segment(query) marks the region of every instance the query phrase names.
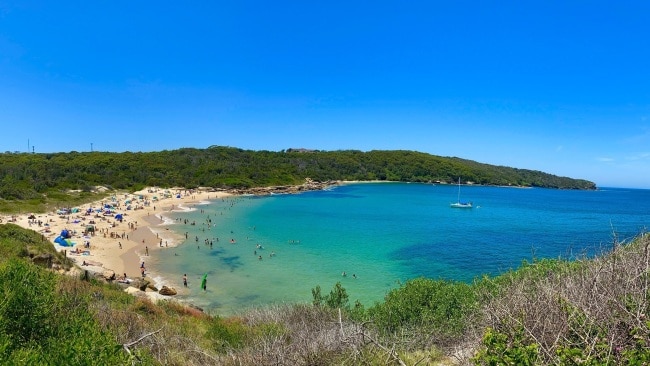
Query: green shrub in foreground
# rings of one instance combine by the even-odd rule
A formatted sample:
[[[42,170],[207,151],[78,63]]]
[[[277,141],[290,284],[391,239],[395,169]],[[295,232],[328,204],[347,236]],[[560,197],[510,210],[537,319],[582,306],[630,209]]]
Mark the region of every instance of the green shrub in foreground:
[[[124,364],[129,360],[126,354],[110,334],[101,330],[89,308],[89,299],[86,293],[70,293],[60,292],[57,288],[57,276],[46,270],[19,259],[11,259],[0,268],[0,360],[7,364],[68,365],[113,365]]]
[[[393,333],[404,327],[424,327],[435,331],[439,334],[449,336],[459,335],[465,329],[467,316],[477,308],[475,293],[470,285],[464,283],[418,278],[407,282],[399,288],[391,291],[387,294],[383,303],[378,303],[368,309],[368,315],[382,332]]]

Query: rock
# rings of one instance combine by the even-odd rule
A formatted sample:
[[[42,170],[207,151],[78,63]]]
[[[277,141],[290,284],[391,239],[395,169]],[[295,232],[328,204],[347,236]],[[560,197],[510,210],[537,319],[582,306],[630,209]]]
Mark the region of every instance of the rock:
[[[41,254],[32,258],[32,262],[37,265],[47,268],[51,268],[52,267],[53,257],[51,254]]]
[[[172,296],[177,294],[177,292],[174,288],[166,287],[168,286],[164,286],[159,290],[159,294],[167,296]]]
[[[132,281],[131,286],[132,286],[139,289],[141,291],[146,291],[147,287],[148,287],[150,282],[140,278],[136,278]]]
[[[146,297],[146,294],[138,289],[130,286],[131,287],[127,287],[124,291],[128,293],[129,294],[139,297]]]
[[[111,270],[106,270],[102,272],[102,276],[105,280],[110,281],[115,280],[116,276],[115,272]]]

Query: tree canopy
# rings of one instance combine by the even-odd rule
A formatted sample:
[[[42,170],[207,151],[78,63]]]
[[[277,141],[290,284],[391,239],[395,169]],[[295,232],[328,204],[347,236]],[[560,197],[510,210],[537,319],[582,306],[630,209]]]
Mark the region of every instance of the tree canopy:
[[[76,152],[39,154],[21,153],[0,153],[0,199],[30,199],[52,190],[80,189],[85,190],[101,185],[116,189],[136,190],[144,186],[181,187],[245,188],[266,186],[300,184],[307,178],[319,181],[335,180],[425,182],[455,183],[459,178],[464,182],[471,182],[484,185],[504,185],[566,189],[595,189],[595,184],[589,181],[557,176],[537,171],[490,165],[454,157],[442,157],[414,151],[387,151],[377,150],[365,152],[354,150],[326,151],[311,150],[255,151],[229,147],[212,146],[205,149],[187,148],[154,152]]]

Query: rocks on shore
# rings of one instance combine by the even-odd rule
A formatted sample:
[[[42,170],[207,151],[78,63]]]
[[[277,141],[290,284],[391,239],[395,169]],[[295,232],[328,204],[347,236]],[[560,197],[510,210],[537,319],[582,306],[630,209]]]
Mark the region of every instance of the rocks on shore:
[[[270,187],[255,187],[244,189],[233,189],[228,192],[236,195],[247,194],[259,195],[282,194],[287,194],[318,190],[322,190],[340,183],[332,180],[323,182],[314,181],[309,178],[306,178],[306,182],[301,185],[272,186]]]
[[[162,286],[162,287],[158,292],[159,294],[167,296],[173,296],[177,294],[177,291],[173,288],[168,287],[166,286]]]

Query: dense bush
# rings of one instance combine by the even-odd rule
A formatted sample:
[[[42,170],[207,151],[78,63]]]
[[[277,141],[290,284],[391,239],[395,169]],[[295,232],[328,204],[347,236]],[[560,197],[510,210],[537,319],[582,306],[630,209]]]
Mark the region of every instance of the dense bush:
[[[629,245],[615,243],[612,251],[596,258],[571,262],[545,260],[527,264],[520,269],[496,278],[491,285],[478,287],[481,293],[483,317],[480,326],[488,330],[484,336],[474,361],[478,364],[490,365],[516,362],[522,364],[640,365],[650,361],[650,322],[647,316],[650,311],[650,237],[646,233]]]
[[[92,314],[88,312],[89,300],[86,293],[65,293],[58,290],[57,280],[64,281],[48,271],[19,259],[11,259],[0,268],[0,359],[9,364],[74,365],[122,364],[128,361],[127,355],[108,333],[101,330]]]
[[[383,303],[379,303],[368,309],[368,316],[382,332],[394,333],[403,328],[418,328],[425,329],[441,341],[450,337],[457,337],[464,331],[467,326],[468,317],[477,310],[478,306],[472,286],[465,283],[419,278],[408,281],[399,288],[392,290],[386,295]]]
[[[308,178],[320,181],[337,180],[383,180],[417,182],[456,182],[459,177],[466,181],[489,185],[514,185],[577,189],[592,189],[596,186],[591,182],[550,175],[542,172],[484,164],[456,158],[442,157],[411,151],[374,151],[364,152],[351,150],[335,151],[255,151],[224,147],[211,147],[207,149],[183,149],[168,151],[141,153],[110,153],[106,152],[37,154],[0,154],[2,161],[0,168],[0,198],[7,200],[23,200],[40,197],[43,192],[50,197],[58,191],[63,192],[73,189],[87,191],[93,186],[109,186],[119,189],[136,190],[145,186],[180,186],[190,188],[201,186],[220,188],[246,188],[258,186],[301,184]]]

